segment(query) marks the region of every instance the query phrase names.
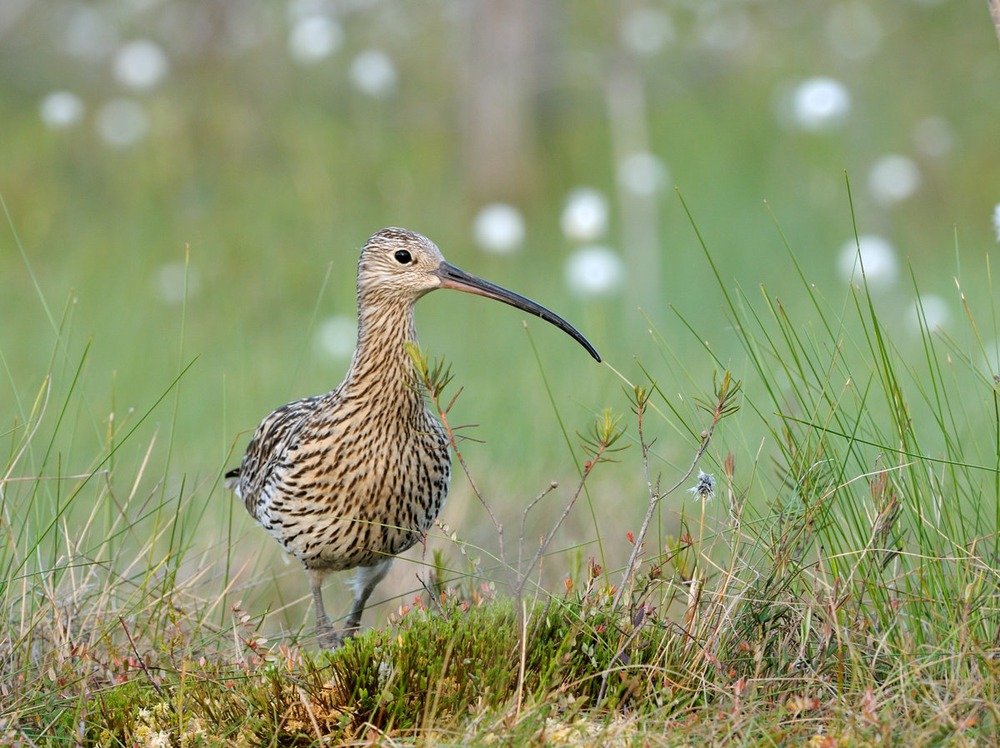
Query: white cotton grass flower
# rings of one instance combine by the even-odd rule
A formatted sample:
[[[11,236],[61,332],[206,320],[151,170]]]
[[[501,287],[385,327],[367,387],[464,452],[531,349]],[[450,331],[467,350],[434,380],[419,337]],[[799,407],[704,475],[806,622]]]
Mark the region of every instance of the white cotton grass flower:
[[[868,185],[874,199],[883,206],[889,206],[904,201],[913,195],[919,188],[922,180],[920,170],[913,160],[905,156],[897,154],[888,154],[879,158],[873,163],[868,176]]]
[[[148,39],[139,39],[124,44],[116,53],[113,66],[115,79],[123,85],[134,90],[141,91],[149,90],[155,87],[165,79],[169,71],[169,63],[166,54],[158,44]]]
[[[119,42],[117,30],[109,14],[89,4],[81,3],[67,4],[66,15],[65,32],[61,42],[61,48],[67,54],[78,59],[94,62],[106,59],[112,55]]]
[[[163,302],[172,305],[178,305],[186,299],[195,296],[200,291],[201,285],[200,276],[194,268],[182,261],[177,261],[164,264],[156,270],[155,285],[158,295]]]
[[[912,139],[915,148],[922,155],[927,157],[938,158],[945,156],[951,152],[954,146],[955,136],[953,129],[944,117],[934,115],[926,117],[916,123],[913,130]]]
[[[691,493],[696,501],[708,501],[715,497],[715,482],[714,475],[699,470],[696,483],[693,487],[689,488],[687,492]]]
[[[608,231],[609,209],[608,200],[602,192],[593,188],[581,187],[571,191],[566,199],[560,219],[561,230],[567,239],[577,242],[587,242],[599,239]]]
[[[395,671],[391,660],[387,659],[381,659],[377,669],[377,677],[379,684],[387,684]]]
[[[115,98],[105,103],[97,112],[95,122],[98,134],[105,143],[114,148],[125,148],[136,144],[145,138],[150,128],[149,118],[144,108],[135,100],[124,98]]]
[[[378,99],[388,99],[397,89],[398,77],[396,67],[389,55],[379,49],[369,49],[358,54],[352,61],[349,71],[349,78],[354,87],[367,96]]]
[[[325,14],[316,13],[298,18],[294,23],[289,33],[288,48],[291,58],[299,64],[308,65],[317,63],[333,54],[341,47],[344,39],[344,33],[340,23]]]
[[[586,297],[606,297],[612,295],[621,289],[625,278],[624,264],[619,255],[608,247],[596,245],[589,245],[576,250],[568,259],[565,266],[565,281],[569,290],[577,296]]]
[[[641,151],[627,155],[618,165],[617,176],[619,184],[627,191],[637,196],[650,197],[662,191],[668,182],[670,177],[669,171],[664,162],[657,156],[649,152]]]
[[[320,354],[332,360],[349,360],[353,354],[357,339],[357,324],[354,316],[342,315],[333,315],[322,321],[317,328],[314,338],[314,347]]]
[[[79,124],[83,117],[84,111],[84,105],[82,101],[77,95],[67,91],[54,91],[46,96],[39,105],[39,114],[42,122],[51,129],[67,129]]]
[[[820,76],[808,79],[800,83],[792,90],[783,106],[787,111],[787,116],[792,124],[802,130],[810,132],[824,132],[839,126],[848,116],[851,110],[851,98],[848,89],[840,82],[832,78]]]
[[[909,321],[912,330],[918,332],[923,329],[931,331],[944,328],[950,318],[950,309],[947,301],[939,295],[927,293],[920,295],[919,299],[915,300],[910,309]]]
[[[992,217],[993,226],[996,238],[999,244],[1000,242],[1000,203],[994,206]]]
[[[897,281],[899,273],[899,265],[895,250],[886,239],[875,235],[861,235],[856,241],[852,239],[844,243],[838,253],[837,263],[840,276],[847,283],[862,284],[862,270],[869,287],[883,289],[891,286]]]
[[[627,12],[620,22],[619,37],[624,48],[639,56],[650,57],[657,55],[674,42],[677,35],[671,16],[659,9],[639,6]]]
[[[165,730],[158,730],[156,731],[150,731],[146,738],[145,744],[146,748],[171,748],[172,742],[170,732]]]
[[[515,207],[505,203],[493,203],[485,206],[476,214],[473,223],[473,235],[475,243],[484,251],[496,254],[510,254],[522,246],[526,232],[524,220],[520,211]]]

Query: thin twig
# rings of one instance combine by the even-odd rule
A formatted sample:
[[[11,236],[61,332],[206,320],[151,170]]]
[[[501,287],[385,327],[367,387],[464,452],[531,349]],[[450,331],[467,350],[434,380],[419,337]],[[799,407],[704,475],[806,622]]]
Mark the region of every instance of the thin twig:
[[[575,491],[567,502],[561,514],[541,543],[528,567],[519,575],[520,579],[516,591],[516,595],[519,601],[529,577],[552,541],[555,535],[572,509],[583,490],[587,479],[593,468],[600,460],[606,445],[601,444],[594,458],[585,465],[583,473]]]
[[[650,492],[650,500],[642,523],[624,572],[621,584],[615,594],[612,604],[612,612],[618,608],[627,588],[631,587],[639,556],[654,513],[660,501],[674,492],[690,478],[710,444],[715,428],[721,419],[733,411],[730,401],[739,389],[739,383],[732,380],[727,371],[723,376],[723,381],[718,387],[710,425],[703,431],[699,445],[688,469],[672,486],[662,493],[654,489],[648,473],[648,447],[644,439],[642,425],[642,415],[648,400],[648,393],[640,387],[636,387],[636,411],[640,444],[642,449],[643,465]]]
[[[522,567],[524,541],[526,529],[526,523],[528,515],[539,502],[558,487],[558,482],[552,481],[549,486],[527,505],[523,511],[518,539],[518,550],[517,567],[519,571]]]
[[[447,618],[447,614],[437,595],[431,587],[427,580],[422,577],[418,573],[415,576],[420,585],[427,594],[431,605],[434,606],[443,617]]]
[[[447,415],[464,389],[460,387],[445,407],[441,404],[441,397],[444,387],[451,378],[449,372],[432,371],[427,364],[427,358],[415,348],[410,353],[418,373],[433,404],[457,460],[468,480],[474,493],[489,517],[498,535],[499,557],[508,585],[513,588],[505,558],[504,529],[489,503],[480,490],[470,470],[458,445],[458,437],[455,432],[460,427],[452,427]]]
[[[139,653],[134,640],[129,631],[123,617],[118,616],[120,622],[135,656],[139,667],[154,688],[160,696],[164,696],[164,691],[152,676],[147,667],[143,658]]]

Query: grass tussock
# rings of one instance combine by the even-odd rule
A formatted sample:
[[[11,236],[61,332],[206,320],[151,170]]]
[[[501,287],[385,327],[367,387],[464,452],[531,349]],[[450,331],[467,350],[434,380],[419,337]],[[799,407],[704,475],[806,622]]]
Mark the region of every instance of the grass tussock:
[[[91,417],[74,396],[74,375],[45,377],[34,395],[22,397],[5,430],[0,501],[0,741],[10,745],[157,746],[375,744],[530,745],[755,745],[984,744],[1000,729],[1000,522],[1000,381],[980,335],[998,320],[992,307],[983,322],[963,296],[969,335],[959,340],[921,326],[914,346],[896,336],[861,277],[844,303],[832,304],[800,272],[801,288],[814,313],[791,319],[778,298],[731,288],[716,271],[739,351],[724,357],[706,346],[708,370],[720,372],[706,388],[699,364],[677,358],[664,338],[652,332],[658,363],[641,365],[638,383],[625,376],[621,406],[600,413],[574,445],[581,480],[540,530],[529,501],[516,534],[504,528],[487,500],[480,496],[497,536],[490,572],[458,540],[465,571],[440,556],[424,592],[400,605],[390,624],[370,629],[332,654],[262,637],[261,623],[236,602],[225,522],[217,545],[207,550],[197,528],[218,485],[143,474],[149,452],[163,448],[156,437],[138,448],[135,429],[146,417],[94,419],[94,442],[63,441],[65,421]],[[623,537],[600,536],[590,558],[552,549],[559,530],[582,496],[597,516],[621,506],[646,507],[641,521]],[[413,351],[414,364],[446,423],[453,400],[443,394],[451,372]],[[593,476],[613,466],[641,474],[640,495],[599,494]],[[560,590],[542,587],[542,564],[565,575]],[[452,432],[458,463],[474,477]],[[687,381],[696,395],[670,395]],[[670,390],[656,371],[671,372]]]

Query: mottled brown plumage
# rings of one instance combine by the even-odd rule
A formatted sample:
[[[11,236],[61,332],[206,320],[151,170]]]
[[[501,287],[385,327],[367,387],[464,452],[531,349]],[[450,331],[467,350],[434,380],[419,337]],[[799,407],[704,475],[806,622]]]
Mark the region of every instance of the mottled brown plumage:
[[[417,299],[436,288],[452,288],[497,299],[543,318],[571,335],[600,362],[599,354],[574,327],[534,302],[463,272],[446,262],[437,247],[425,237],[403,229],[389,228],[375,233],[363,247],[358,267],[358,343],[345,381],[329,393],[288,403],[266,417],[255,432],[239,467],[227,473],[227,482],[262,526],[302,563],[310,577],[321,647],[334,647],[357,630],[369,596],[388,571],[394,556],[413,546],[432,525],[446,498],[450,473],[449,445],[443,427],[425,405],[423,390],[415,378],[406,343],[416,341],[413,310]],[[342,632],[337,635],[325,612],[320,584],[329,572],[358,568],[353,605]]]

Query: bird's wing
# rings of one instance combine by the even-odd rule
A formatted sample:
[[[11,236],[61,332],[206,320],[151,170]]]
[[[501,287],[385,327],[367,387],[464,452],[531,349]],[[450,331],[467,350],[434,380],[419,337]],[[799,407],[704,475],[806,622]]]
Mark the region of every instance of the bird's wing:
[[[226,472],[226,484],[249,506],[260,494],[268,480],[283,461],[285,452],[296,444],[302,431],[316,410],[321,398],[317,396],[303,399],[286,404],[265,417],[256,430],[249,444],[239,467]]]

